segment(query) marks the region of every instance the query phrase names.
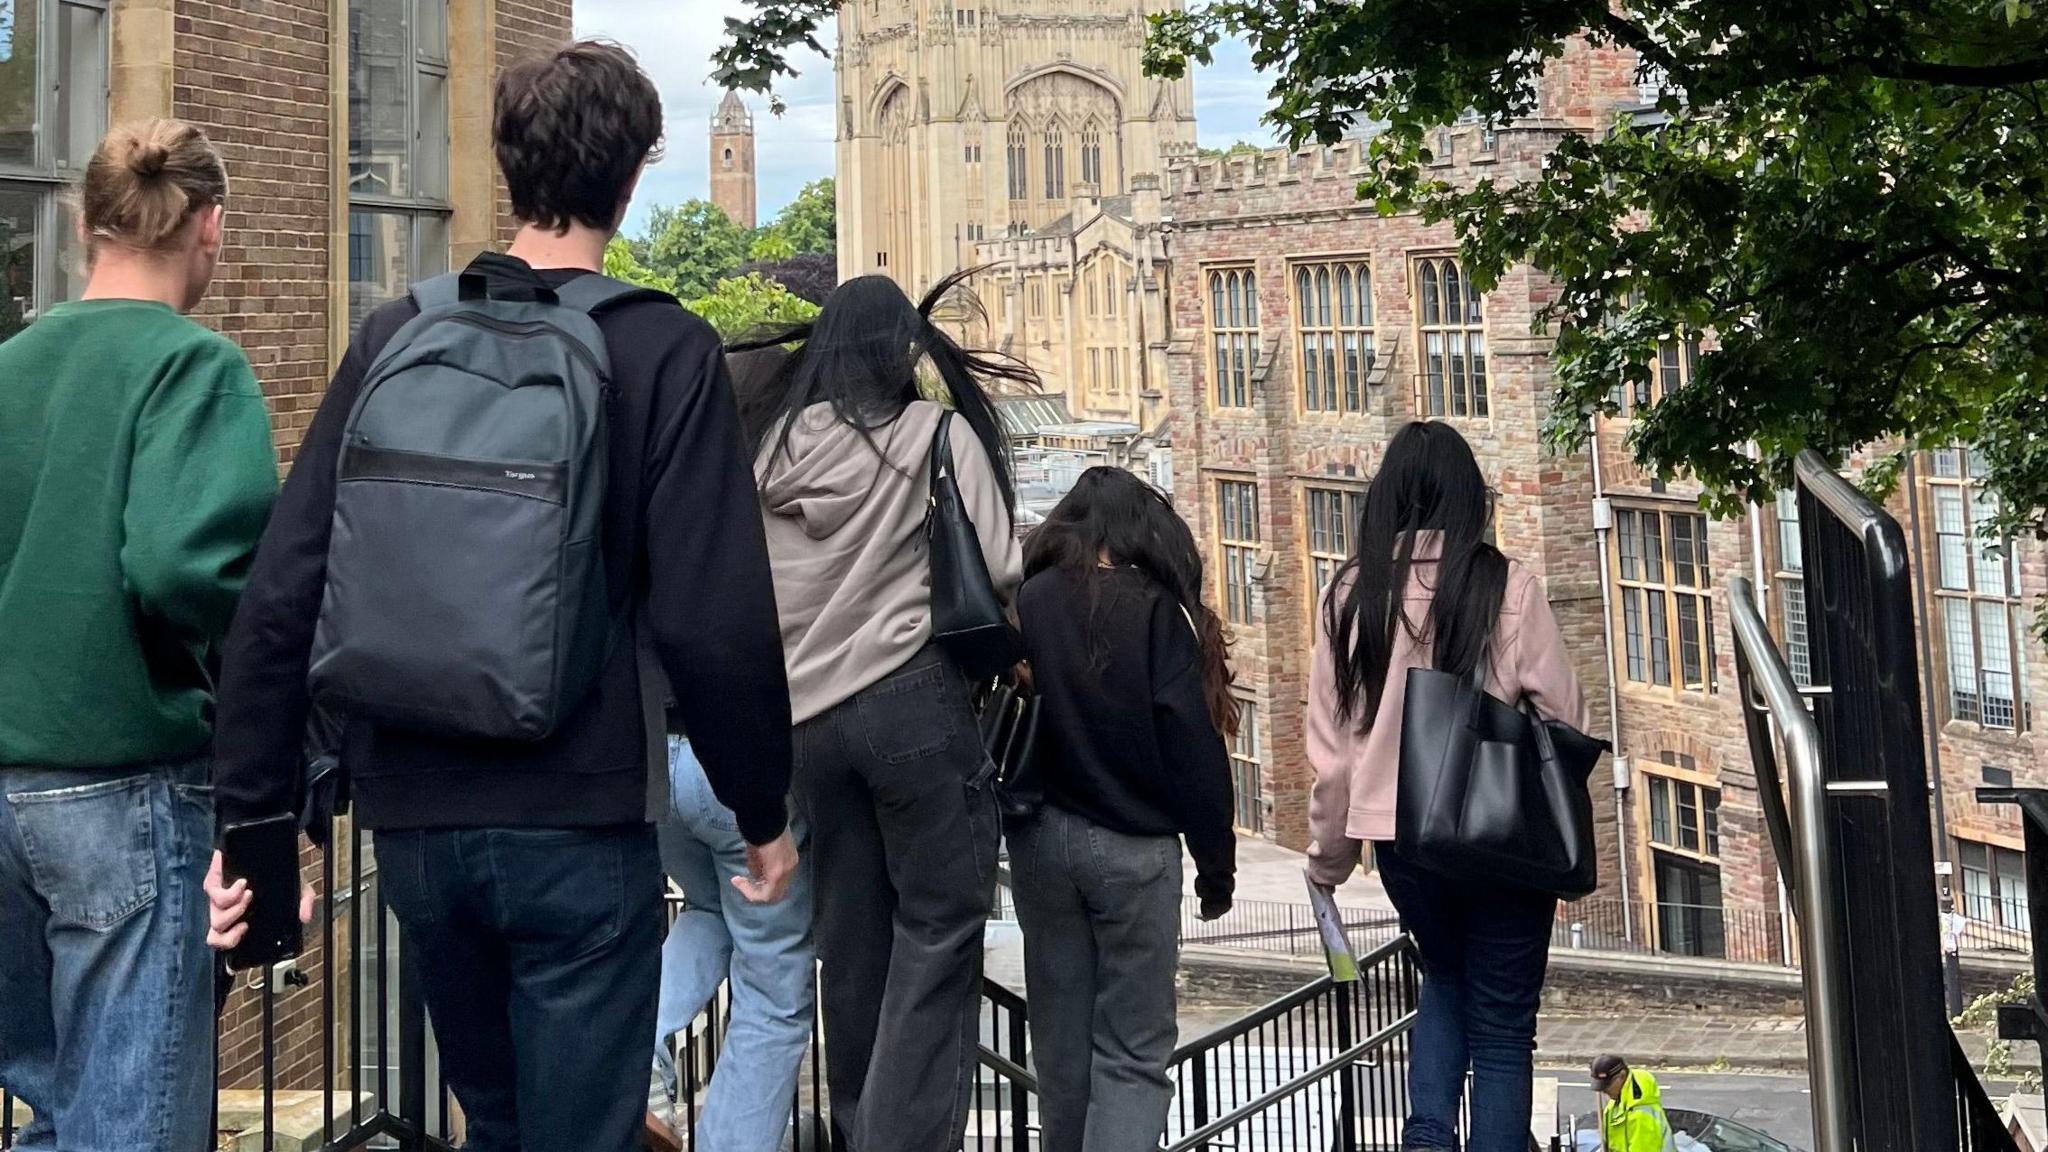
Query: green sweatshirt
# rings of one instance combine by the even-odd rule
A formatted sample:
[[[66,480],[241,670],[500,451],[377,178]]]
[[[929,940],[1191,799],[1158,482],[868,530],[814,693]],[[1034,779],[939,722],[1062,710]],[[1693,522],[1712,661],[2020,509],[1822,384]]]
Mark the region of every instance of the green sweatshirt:
[[[208,747],[212,707],[208,652],[226,631],[278,484],[267,409],[247,359],[233,342],[159,304],[110,300],[61,304],[0,347],[0,765],[108,769],[193,757]]]

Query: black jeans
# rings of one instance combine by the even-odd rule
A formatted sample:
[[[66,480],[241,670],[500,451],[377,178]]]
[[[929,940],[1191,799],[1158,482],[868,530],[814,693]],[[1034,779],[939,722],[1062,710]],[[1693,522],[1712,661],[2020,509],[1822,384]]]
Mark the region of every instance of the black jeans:
[[[856,1152],[949,1152],[962,1145],[976,1055],[984,925],[992,900],[1000,826],[991,783],[995,772],[981,746],[962,675],[935,649],[928,648],[903,668],[796,730],[796,796],[811,830],[828,1081],[834,1127]]]
[[[407,940],[406,961],[417,966],[447,1081],[464,1110],[471,1152],[635,1152],[639,1147],[648,1078],[647,1038],[654,1035],[663,937],[662,874],[652,825],[576,830],[509,829],[378,832],[374,838],[379,877]]]
[[[1424,870],[1382,844],[1376,846],[1376,860],[1386,890],[1419,950],[1423,981],[1408,1070],[1410,1109],[1403,1146],[1412,1151],[1460,1148],[1456,1130],[1459,1104],[1470,1072],[1471,1114],[1465,1152],[1523,1152],[1529,1144],[1538,1013],[1557,901],[1554,897],[1514,887],[1454,881]]]
[[[1040,1081],[1041,1152],[1134,1152],[1158,1147],[1175,1091],[1167,1072],[1178,1035],[1175,990],[1182,898],[1182,852],[1178,837],[1128,836],[1047,804],[1035,819],[1009,830],[1018,919],[1023,932],[1030,1032]]]

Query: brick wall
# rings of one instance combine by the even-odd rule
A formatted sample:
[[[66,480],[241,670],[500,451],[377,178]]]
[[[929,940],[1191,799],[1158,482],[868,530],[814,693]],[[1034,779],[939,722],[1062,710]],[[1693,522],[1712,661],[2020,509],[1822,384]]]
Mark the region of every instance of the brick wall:
[[[332,133],[331,4],[326,0],[179,0],[175,10],[174,114],[202,125],[222,149],[232,179],[226,241],[215,289],[200,314],[246,349],[270,402],[282,460],[287,462],[324,389],[330,360],[327,334]]]

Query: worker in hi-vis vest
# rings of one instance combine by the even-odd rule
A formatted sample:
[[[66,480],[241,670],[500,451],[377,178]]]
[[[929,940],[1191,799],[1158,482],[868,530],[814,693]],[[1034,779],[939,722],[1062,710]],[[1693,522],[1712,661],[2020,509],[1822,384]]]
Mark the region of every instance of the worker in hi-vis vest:
[[[1605,1097],[1602,1128],[1602,1147],[1605,1152],[1675,1152],[1675,1137],[1662,1105],[1658,1083],[1649,1073],[1631,1070],[1625,1060],[1616,1055],[1602,1055],[1591,1066],[1592,1087]]]

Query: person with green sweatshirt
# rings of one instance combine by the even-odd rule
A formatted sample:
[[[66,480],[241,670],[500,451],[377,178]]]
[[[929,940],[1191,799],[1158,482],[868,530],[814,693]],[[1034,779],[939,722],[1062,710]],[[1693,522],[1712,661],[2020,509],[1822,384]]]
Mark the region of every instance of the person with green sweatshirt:
[[[275,456],[263,394],[240,348],[186,317],[209,287],[220,253],[227,177],[220,155],[196,126],[160,119],[114,130],[91,157],[79,200],[90,274],[80,301],[56,305],[0,347],[0,1086],[23,1099],[35,1115],[18,1147],[194,1150],[211,1146],[213,981],[204,880],[214,838],[210,781],[213,648],[226,633],[277,487]]]

